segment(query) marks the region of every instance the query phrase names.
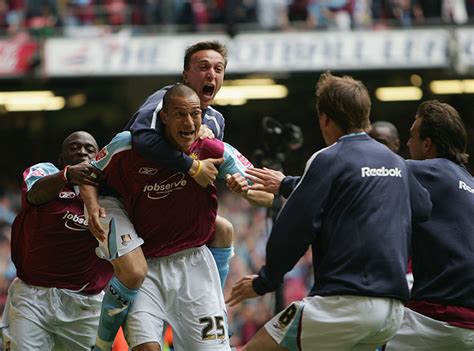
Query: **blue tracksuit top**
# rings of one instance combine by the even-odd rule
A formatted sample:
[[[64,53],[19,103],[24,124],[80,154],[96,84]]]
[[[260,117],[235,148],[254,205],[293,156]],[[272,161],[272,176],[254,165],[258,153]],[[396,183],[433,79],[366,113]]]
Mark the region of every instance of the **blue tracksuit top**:
[[[163,132],[163,126],[159,114],[162,108],[162,101],[164,95],[172,86],[165,86],[150,96],[129,121],[123,130],[132,132],[132,143],[135,150],[142,156],[148,160],[177,171],[187,173],[191,166],[193,161],[191,157],[173,147],[165,138]],[[223,140],[225,123],[224,119],[221,113],[209,106],[202,111],[202,123],[207,125],[213,132],[216,138]]]
[[[430,193],[433,205],[431,218],[426,222],[414,224],[412,236],[412,260],[413,264],[414,284],[412,291],[412,299],[462,307],[474,308],[474,180],[465,167],[444,158],[436,158],[422,161],[407,161],[410,168],[418,180]]]
[[[416,180],[403,159],[364,133],[345,135],[332,145],[315,153],[308,161],[303,175],[280,212],[272,229],[266,250],[266,263],[252,285],[259,295],[274,290],[283,279],[284,274],[290,270],[311,245],[313,257],[314,278],[315,284],[308,295],[354,295],[396,298],[406,302],[409,294],[405,275],[407,263],[412,220],[428,220],[431,210],[431,204],[428,192]],[[295,183],[296,178],[292,178],[289,183]]]

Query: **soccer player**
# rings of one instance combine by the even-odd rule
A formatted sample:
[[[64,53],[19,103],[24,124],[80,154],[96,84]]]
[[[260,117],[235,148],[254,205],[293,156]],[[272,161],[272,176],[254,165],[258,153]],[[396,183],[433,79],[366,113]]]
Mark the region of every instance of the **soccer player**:
[[[399,151],[400,143],[397,129],[392,123],[384,121],[379,121],[372,124],[368,134],[373,138],[381,143],[385,145],[391,150],[396,153]]]
[[[131,119],[125,129],[131,131],[133,148],[144,158],[157,164],[189,175],[201,186],[206,187],[215,180],[217,173],[216,165],[223,161],[218,159],[193,160],[190,156],[171,145],[163,135],[163,126],[159,117],[164,95],[171,86],[166,86],[150,96]],[[115,274],[105,295],[101,320],[98,331],[96,350],[108,350],[119,328],[126,316],[128,309],[122,306],[130,306],[146,274],[147,266],[140,246],[143,242],[139,237],[132,236],[126,247],[136,247],[131,251],[127,250],[128,255],[123,255],[120,250],[111,254],[107,248],[98,251],[100,256],[110,260],[114,267]],[[220,43],[213,41],[202,41],[187,48],[184,59],[183,82],[198,94],[202,110],[203,129],[209,131],[218,139],[223,139],[225,125],[223,116],[210,105],[222,85],[227,61],[227,48]],[[233,228],[230,222],[220,216],[216,217],[216,233],[208,244],[217,264],[222,285],[224,285],[229,269],[229,260],[232,254]],[[114,218],[118,218],[121,211],[123,219],[119,221],[122,226],[131,227],[120,201],[112,197],[101,199],[105,212],[114,212]],[[103,245],[107,246],[106,231],[92,219],[89,223],[92,232]],[[114,313],[109,313],[112,308]],[[98,344],[103,345],[99,349]]]
[[[266,248],[266,263],[257,275],[247,276],[237,282],[226,302],[232,306],[247,298],[252,298],[274,290],[283,279],[284,274],[290,270],[311,245],[313,253],[314,278],[315,284],[307,297],[290,305],[266,324],[243,349],[248,350],[332,350],[373,349],[388,340],[398,329],[403,317],[403,302],[408,299],[408,288],[405,277],[412,216],[417,220],[428,218],[431,208],[428,192],[420,186],[407,168],[404,160],[367,135],[371,102],[364,84],[349,77],[337,77],[325,72],[319,79],[316,90],[319,124],[327,147],[315,153],[307,162],[305,170],[274,223]]]
[[[124,206],[133,225],[144,241],[142,249],[147,259],[149,270],[144,282],[130,308],[125,325],[125,333],[130,346],[135,350],[160,350],[164,322],[169,323],[175,332],[173,340],[177,350],[229,350],[224,301],[216,264],[206,244],[213,235],[217,208],[216,190],[213,185],[203,188],[185,173],[159,166],[141,157],[133,148],[130,132],[122,132],[115,137],[110,144],[100,151],[93,164],[104,172],[104,181],[122,196]],[[224,158],[218,173],[219,178],[226,177],[228,186],[255,205],[270,206],[274,197],[270,194],[246,189],[245,169],[252,166],[237,150],[217,139],[199,139],[198,134],[201,124],[201,109],[198,95],[190,87],[180,84],[169,89],[163,99],[163,108],[160,113],[166,139],[177,149],[184,151],[198,161],[208,158]],[[112,214],[109,241],[123,243],[123,253],[127,252],[127,244],[134,233],[129,232],[114,223]],[[101,207],[94,196],[87,196],[85,202],[91,216],[97,217]]]
[[[84,205],[76,190],[76,184],[96,184],[96,179],[89,174],[97,171],[88,163],[98,152],[97,142],[89,133],[81,131],[70,134],[64,141],[59,160],[60,169],[51,163],[39,163],[28,168],[23,172],[22,209],[13,223],[11,241],[12,259],[16,267],[18,278],[14,280],[9,288],[8,298],[4,315],[3,341],[5,350],[37,351],[42,350],[89,350],[94,340],[99,322],[99,317],[104,288],[112,276],[112,266],[107,262],[98,258],[94,253],[97,242],[89,232],[84,214]]]
[[[433,211],[429,221],[414,224],[412,238],[412,255],[414,283],[410,300],[406,307],[402,326],[387,346],[385,350],[427,350],[434,351],[457,350],[474,350],[474,181],[464,165],[469,161],[466,152],[468,140],[467,133],[461,118],[456,110],[448,104],[433,100],[424,102],[418,108],[414,122],[410,130],[411,135],[407,145],[412,159],[408,164],[419,182],[429,191],[433,205]]]

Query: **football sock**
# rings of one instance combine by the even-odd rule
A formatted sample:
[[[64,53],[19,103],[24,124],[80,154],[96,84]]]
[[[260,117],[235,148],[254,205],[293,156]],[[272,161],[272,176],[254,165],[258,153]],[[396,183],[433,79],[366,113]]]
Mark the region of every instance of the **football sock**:
[[[221,284],[222,289],[224,289],[225,284],[229,270],[229,261],[232,256],[233,252],[233,246],[229,247],[209,247],[210,250],[216,262],[220,278]]]
[[[116,276],[113,276],[111,280],[108,288],[104,296],[101,309],[101,313],[97,336],[94,350],[101,351],[109,351],[112,347],[114,339],[119,329],[123,323],[128,313],[129,308],[138,292],[138,289],[130,289],[123,285]]]

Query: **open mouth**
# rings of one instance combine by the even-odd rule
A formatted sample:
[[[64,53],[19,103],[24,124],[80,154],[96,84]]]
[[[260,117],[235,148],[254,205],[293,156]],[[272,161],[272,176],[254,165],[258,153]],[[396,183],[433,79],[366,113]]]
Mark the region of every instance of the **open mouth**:
[[[189,137],[195,136],[194,135],[195,131],[181,131],[179,132],[180,136],[188,138]]]
[[[214,86],[210,84],[206,84],[203,88],[203,90],[202,91],[204,95],[208,96],[212,96],[215,89],[215,87]]]

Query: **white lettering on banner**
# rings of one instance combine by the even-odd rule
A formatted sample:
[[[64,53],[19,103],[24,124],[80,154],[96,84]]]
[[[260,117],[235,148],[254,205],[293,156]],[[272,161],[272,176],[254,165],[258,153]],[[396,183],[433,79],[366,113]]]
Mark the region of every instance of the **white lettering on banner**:
[[[459,181],[459,189],[465,190],[469,192],[474,194],[474,188],[471,187],[464,182],[463,181]]]
[[[408,31],[391,30],[385,31],[344,32],[265,34],[259,36],[244,34],[235,37],[230,50],[229,71],[274,70],[283,70],[288,71],[297,70],[344,69],[348,68],[357,69],[419,67],[436,67],[448,65],[448,52],[449,36],[447,31],[441,30],[432,32],[424,30]]]
[[[456,30],[456,38],[458,43],[457,47],[458,47],[457,61],[456,64],[457,68],[463,71],[469,67],[474,67],[474,28],[464,28]]]
[[[340,32],[258,33],[244,33],[231,38],[225,35],[216,35],[211,38],[225,43],[229,50],[229,59],[228,72],[234,73],[260,71],[304,71],[334,69],[389,69],[423,67],[448,67],[451,63],[449,59],[450,35],[447,29],[364,31]],[[89,38],[48,38],[45,45],[45,73],[50,76],[110,75],[180,74],[182,70],[182,60],[185,48],[195,42],[203,39],[201,35],[137,37],[118,35]]]
[[[402,175],[401,171],[398,167],[394,168],[387,168],[383,167],[379,168],[361,167],[361,176],[364,177],[376,177],[374,176],[381,177],[402,177]]]

